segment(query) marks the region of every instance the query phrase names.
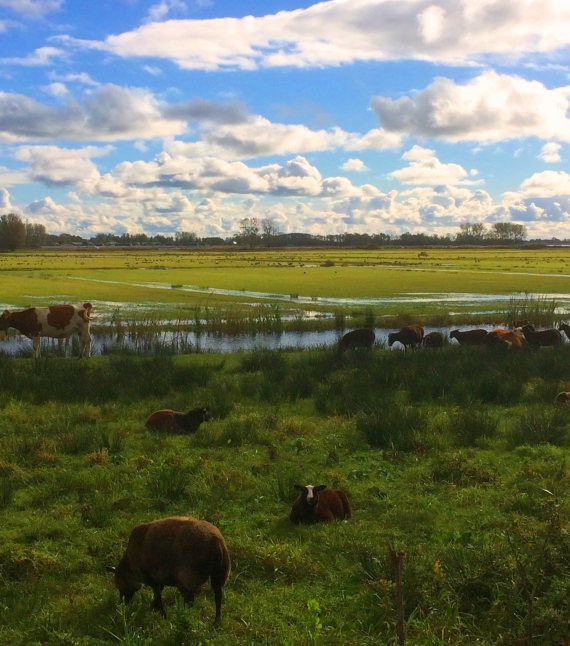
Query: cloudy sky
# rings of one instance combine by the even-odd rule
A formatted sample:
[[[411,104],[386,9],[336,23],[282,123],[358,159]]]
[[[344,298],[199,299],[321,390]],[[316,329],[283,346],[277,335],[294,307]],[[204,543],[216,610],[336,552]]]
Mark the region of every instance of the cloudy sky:
[[[456,232],[460,223],[510,221],[526,225],[531,237],[570,237],[570,2],[566,0],[283,0],[103,0],[88,3],[70,0],[0,0],[0,213],[15,212],[31,222],[44,224],[51,233],[71,232],[88,237],[100,232],[164,234],[190,230],[201,236],[231,236],[245,217],[272,218],[281,231],[321,234],[351,232],[399,234],[404,231],[444,234]]]

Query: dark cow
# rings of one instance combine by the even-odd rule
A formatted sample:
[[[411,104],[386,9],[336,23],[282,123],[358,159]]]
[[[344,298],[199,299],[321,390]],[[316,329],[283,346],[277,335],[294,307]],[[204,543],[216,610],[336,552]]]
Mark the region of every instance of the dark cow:
[[[525,338],[529,345],[537,347],[544,346],[557,346],[563,343],[562,335],[560,331],[556,329],[535,330],[534,326],[530,325],[526,325],[521,328]]]
[[[483,345],[488,334],[487,330],[483,329],[475,329],[463,331],[456,329],[449,334],[449,339],[456,339],[460,345],[476,346]]]
[[[350,331],[343,335],[339,342],[339,348],[341,351],[349,349],[360,348],[364,348],[368,349],[372,348],[375,342],[375,334],[374,330],[366,328],[361,328]]]
[[[89,357],[91,352],[91,340],[90,327],[92,306],[89,302],[82,305],[63,304],[46,307],[35,307],[24,310],[12,312],[6,309],[0,317],[0,330],[6,330],[11,327],[15,329],[32,340],[34,357],[40,357],[40,337],[48,337],[62,340],[68,338],[74,334],[78,334],[81,341],[80,357]]]
[[[422,342],[425,348],[439,348],[443,347],[444,343],[444,336],[441,332],[437,331],[432,331],[424,336]]]
[[[401,328],[399,332],[390,333],[388,336],[388,344],[390,347],[396,342],[400,342],[406,349],[410,346],[413,349],[421,344],[424,334],[424,327],[417,325],[410,325]]]

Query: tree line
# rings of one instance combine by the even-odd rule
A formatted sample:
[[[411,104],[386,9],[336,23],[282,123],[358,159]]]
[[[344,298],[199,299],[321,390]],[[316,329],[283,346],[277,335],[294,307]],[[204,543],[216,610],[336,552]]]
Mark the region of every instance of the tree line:
[[[163,235],[99,233],[90,238],[64,233],[57,235],[49,234],[44,225],[29,223],[13,212],[0,216],[0,250],[11,250],[65,245],[88,246],[167,246],[184,247],[207,246],[234,246],[250,248],[270,247],[305,246],[373,247],[378,246],[424,246],[517,244],[526,240],[527,232],[523,225],[506,222],[498,222],[488,226],[482,223],[470,223],[460,224],[458,233],[442,236],[434,234],[404,232],[397,236],[381,233],[349,233],[322,235],[315,235],[307,233],[282,233],[273,219],[243,218],[240,222],[239,232],[229,237],[198,237],[195,233],[183,231],[170,236]]]

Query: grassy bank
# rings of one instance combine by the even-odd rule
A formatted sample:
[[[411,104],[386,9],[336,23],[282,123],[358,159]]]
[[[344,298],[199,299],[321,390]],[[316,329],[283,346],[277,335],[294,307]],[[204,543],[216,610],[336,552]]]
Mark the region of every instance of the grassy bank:
[[[110,644],[181,646],[185,644],[395,644],[397,613],[387,542],[406,553],[405,614],[410,645],[464,645],[561,644],[569,632],[570,555],[568,505],[570,493],[570,410],[553,407],[555,393],[570,388],[569,349],[501,354],[450,347],[441,352],[351,354],[340,356],[332,351],[164,357],[97,357],[88,361],[0,359],[0,643],[92,646]],[[121,607],[104,565],[115,564],[134,523],[175,514],[193,514],[216,523],[226,537],[234,562],[220,629],[212,629],[214,605],[208,588],[192,608],[185,608],[176,590],[166,589],[167,620],[149,611],[150,590],[139,591],[130,607]],[[287,520],[296,482],[339,486],[347,490],[355,511],[351,522],[296,528]],[[183,409],[197,405],[207,405],[215,417],[192,437],[162,436],[144,430],[144,419],[153,410],[164,406]]]

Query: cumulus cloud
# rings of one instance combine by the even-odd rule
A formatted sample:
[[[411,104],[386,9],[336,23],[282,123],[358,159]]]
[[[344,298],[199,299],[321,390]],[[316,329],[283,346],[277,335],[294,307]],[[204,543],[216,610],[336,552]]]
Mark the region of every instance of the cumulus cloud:
[[[244,123],[230,124],[216,124],[212,126],[205,123],[201,131],[201,140],[197,142],[172,141],[168,146],[168,150],[174,154],[191,156],[212,155],[229,158],[251,158],[259,156],[280,155],[339,149],[354,150],[391,148],[400,144],[400,136],[389,133],[384,134],[380,129],[375,129],[364,135],[349,133],[339,128],[314,130],[302,124],[286,124],[276,123],[258,115],[252,115]]]
[[[411,163],[406,167],[393,171],[389,175],[404,184],[429,185],[453,185],[474,183],[468,177],[478,174],[473,170],[468,173],[461,165],[453,163],[442,163],[437,157],[434,150],[416,145],[404,154],[403,158]]]
[[[112,146],[100,147],[91,146],[79,149],[65,149],[54,146],[27,146],[19,148],[15,155],[17,159],[28,164],[27,173],[31,180],[40,182],[49,186],[58,186],[75,185],[84,182],[92,182],[99,177],[99,172],[91,158],[105,156],[112,151]]]
[[[378,96],[374,97],[371,103],[385,130],[396,133],[421,137],[436,137],[451,141],[470,140],[486,143],[515,138],[533,136],[570,141],[570,119],[567,114],[570,107],[570,86],[550,89],[537,81],[528,81],[518,76],[499,74],[493,71],[487,71],[464,84],[458,84],[448,78],[438,77],[430,86],[414,95],[394,99]]]
[[[363,160],[356,158],[348,158],[344,163],[341,168],[347,171],[353,171],[360,172],[368,170],[368,169]]]
[[[163,107],[155,97],[147,90],[136,88],[125,88],[110,83],[96,88],[88,93],[82,105],[72,99],[63,107],[56,107],[44,104],[23,95],[4,92],[0,92],[0,141],[19,141],[32,139],[97,140],[114,140],[177,135],[185,131],[187,125],[186,121],[164,117],[161,111]]]
[[[542,160],[547,163],[556,163],[561,161],[561,157],[560,153],[561,145],[555,142],[547,142],[542,148],[541,153],[537,156]]]
[[[393,60],[408,58],[459,63],[476,60],[486,54],[516,56],[526,52],[548,52],[567,45],[570,26],[570,7],[565,0],[484,0],[459,3],[455,0],[417,0],[403,3],[390,0],[328,0],[306,8],[255,17],[209,19],[205,20],[168,20],[146,24],[132,31],[110,36],[104,41],[79,41],[67,37],[67,41],[81,46],[102,49],[126,57],[153,57],[167,59],[186,69],[214,69],[237,68],[247,70],[265,67],[292,66],[300,67],[337,65],[354,61]],[[161,20],[170,1],[155,6]]]

